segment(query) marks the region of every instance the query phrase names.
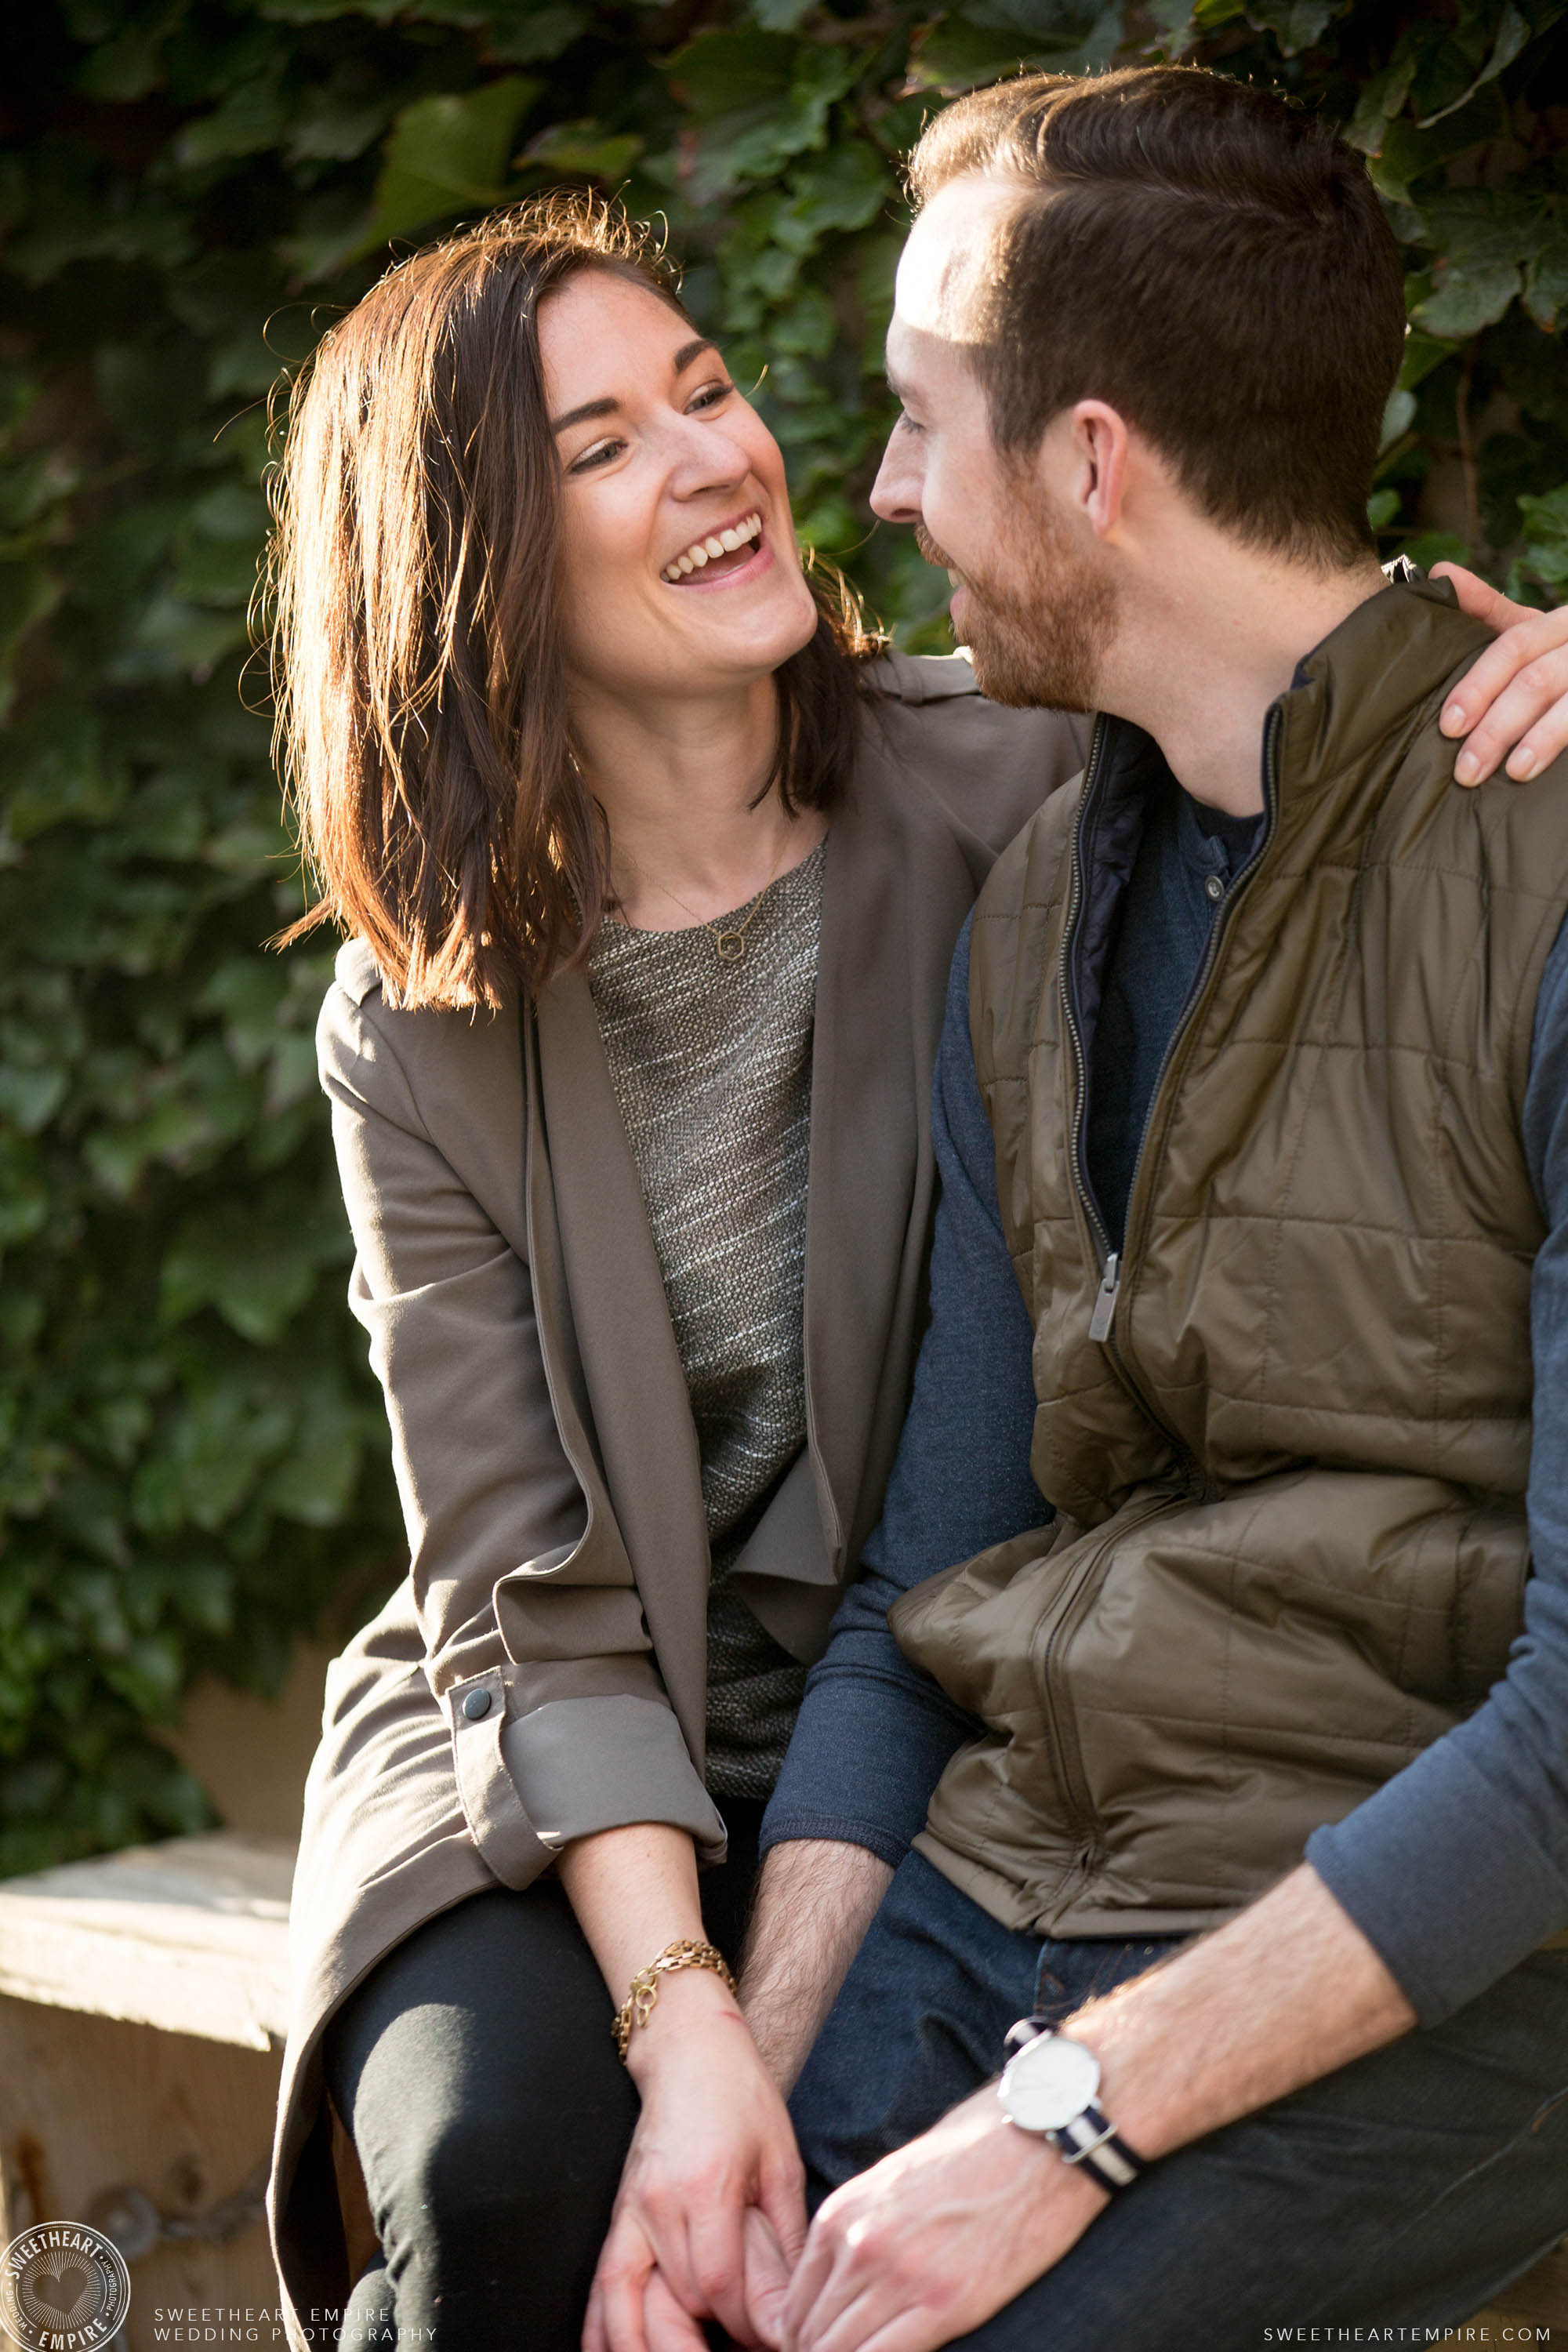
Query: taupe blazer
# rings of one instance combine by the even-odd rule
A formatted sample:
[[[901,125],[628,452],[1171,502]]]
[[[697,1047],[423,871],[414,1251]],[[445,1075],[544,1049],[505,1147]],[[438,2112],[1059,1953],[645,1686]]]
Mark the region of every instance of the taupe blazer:
[[[341,2302],[347,2288],[318,2055],[321,2029],[345,1994],[416,1926],[476,1890],[531,1883],[569,1838],[636,1819],[685,1826],[710,1858],[722,1853],[724,1826],[702,1782],[709,1561],[695,1431],[641,1193],[581,971],[492,1017],[388,1009],[367,949],[343,949],[319,1027],[320,1057],[357,1253],[350,1293],[384,1390],[410,1547],[410,1573],[329,1674],[323,1737],[309,1781],[293,1907],[295,1998],[279,2121],[271,2212],[284,2293],[295,2315]],[[737,1564],[737,1587],[775,1637],[803,1662],[819,1655],[841,1586],[879,1513],[906,1406],[921,1322],[934,1182],[927,1104],[954,939],[996,855],[1044,798],[1082,765],[1079,723],[987,704],[964,660],[892,656],[869,672],[856,775],[827,831],[814,1035],[805,1306],[807,1440]]]

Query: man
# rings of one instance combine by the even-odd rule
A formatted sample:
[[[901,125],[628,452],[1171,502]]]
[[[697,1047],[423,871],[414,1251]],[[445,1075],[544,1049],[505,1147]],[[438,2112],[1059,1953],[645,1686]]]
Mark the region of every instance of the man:
[[[1555,785],[1480,800],[1453,792],[1440,727],[1485,635],[1438,587],[1384,581],[1363,521],[1380,425],[1404,338],[1399,260],[1359,161],[1310,118],[1221,77],[1160,68],[1072,85],[1030,77],[950,109],[921,144],[889,360],[904,408],[873,498],[885,519],[916,521],[955,580],[954,619],[989,694],[1101,712],[1083,787],[1054,797],[997,867],[960,949],[934,1107],[944,1183],[929,1331],[886,1517],[810,1694],[772,1811],[746,1997],[754,2032],[788,2079],[849,1966],[794,2105],[822,2206],[788,2296],[787,2352],[1254,2347],[1279,2329],[1371,2323],[1420,2331],[1464,2317],[1568,2228],[1568,1951],[1548,1948],[1568,1921],[1568,818]],[[933,1577],[931,1528],[966,1529],[978,1558]]]

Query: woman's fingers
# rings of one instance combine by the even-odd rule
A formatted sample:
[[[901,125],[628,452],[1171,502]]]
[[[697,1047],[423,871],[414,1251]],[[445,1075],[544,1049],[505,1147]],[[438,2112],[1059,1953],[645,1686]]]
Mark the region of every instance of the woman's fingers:
[[[592,2342],[585,2326],[584,2341],[584,2352],[649,2352],[644,2324],[645,2293],[655,2266],[653,2253],[640,2230],[617,2217],[613,2221],[599,2258],[590,2298],[589,2320],[596,2323],[599,2334]]]
[[[1454,588],[1460,609],[1500,632],[1528,608],[1516,604],[1501,592],[1466,567],[1451,562],[1442,562],[1432,566],[1430,577],[1447,579]]]
[[[782,2344],[784,2309],[798,2248],[787,2254],[770,2221],[760,2207],[751,2207],[745,2214],[742,2230],[746,2305],[752,2337],[773,2352]]]
[[[706,2338],[699,2323],[685,2309],[657,2268],[648,2278],[644,2295],[644,2324],[647,2352],[707,2352]]]
[[[696,2294],[687,2307],[711,2314],[743,2346],[753,2341],[747,2316],[742,2230],[743,2204],[727,2198],[705,2200],[689,2211],[686,2232],[688,2276]]]
[[[582,2352],[607,2352],[607,2340],[605,2329],[601,2294],[596,2275],[591,2290],[585,2315],[582,2342]]]
[[[808,2224],[805,2198],[805,2168],[792,2144],[787,2156],[763,2169],[757,2201],[787,2264],[792,2270],[805,2244]]]
[[[1483,720],[1473,730],[1456,762],[1456,778],[1462,782],[1481,783],[1501,768],[1510,779],[1522,783],[1543,769],[1568,743],[1568,648],[1559,648],[1549,656],[1531,661],[1496,699]]]
[[[1516,604],[1460,566],[1434,566],[1434,575],[1450,579],[1463,610],[1500,633],[1453,689],[1439,719],[1444,734],[1466,739],[1455,762],[1456,781],[1471,785],[1485,782],[1502,766],[1514,781],[1528,781],[1568,746],[1568,606],[1543,613]]]

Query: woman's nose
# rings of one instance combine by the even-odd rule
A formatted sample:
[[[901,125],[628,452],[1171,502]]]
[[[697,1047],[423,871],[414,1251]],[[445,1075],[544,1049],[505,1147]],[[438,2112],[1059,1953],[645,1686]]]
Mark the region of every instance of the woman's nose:
[[[746,447],[721,424],[682,418],[678,428],[670,472],[670,487],[677,496],[687,498],[710,488],[730,488],[742,482],[752,468]]]

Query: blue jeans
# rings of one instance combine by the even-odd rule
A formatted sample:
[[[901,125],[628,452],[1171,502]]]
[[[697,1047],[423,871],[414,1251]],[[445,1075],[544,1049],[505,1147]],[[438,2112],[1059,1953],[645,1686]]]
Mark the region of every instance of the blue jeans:
[[[1065,2259],[963,2342],[966,2352],[1258,2352],[1290,2330],[1333,2326],[1421,2330],[1380,2340],[1416,2344],[1472,2315],[1568,2231],[1568,1951],[1536,1954],[1439,2028],[1415,2032],[1280,2102],[1166,2158],[1109,2206]],[[815,2200],[917,2135],[998,2070],[1006,2027],[1034,2009],[1065,2018],[1088,1999],[1139,1974],[1173,1948],[1170,1942],[1054,1941],[1005,1929],[915,1853],[899,1870],[796,2087],[792,2107]]]

